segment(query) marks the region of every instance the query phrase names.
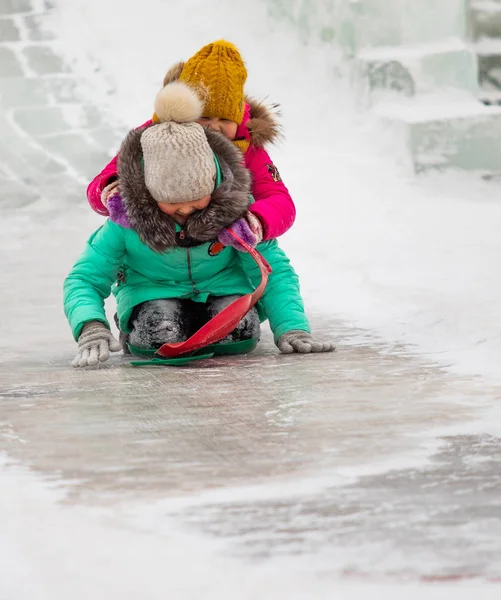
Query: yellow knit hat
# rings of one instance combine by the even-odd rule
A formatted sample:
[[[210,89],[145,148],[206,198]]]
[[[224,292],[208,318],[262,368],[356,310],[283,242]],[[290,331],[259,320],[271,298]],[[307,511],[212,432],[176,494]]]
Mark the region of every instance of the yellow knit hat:
[[[204,117],[227,119],[240,125],[244,112],[244,86],[247,76],[247,71],[242,58],[236,46],[224,40],[220,40],[205,46],[185,63],[180,76],[180,80],[200,90],[205,97]]]

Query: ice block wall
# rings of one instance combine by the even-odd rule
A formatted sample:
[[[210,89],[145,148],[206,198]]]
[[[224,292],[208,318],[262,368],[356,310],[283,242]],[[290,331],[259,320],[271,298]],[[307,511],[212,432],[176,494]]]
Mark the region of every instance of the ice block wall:
[[[501,109],[497,106],[484,106],[485,94],[478,81],[484,83],[487,76],[501,80],[501,48],[496,36],[501,32],[501,0],[268,0],[272,16],[286,20],[294,27],[303,41],[323,42],[327,52],[330,43],[340,46],[350,65],[357,101],[393,126],[416,171],[452,167],[489,173],[501,171]],[[479,46],[481,38],[487,48],[483,57]],[[472,44],[472,35],[478,43]]]

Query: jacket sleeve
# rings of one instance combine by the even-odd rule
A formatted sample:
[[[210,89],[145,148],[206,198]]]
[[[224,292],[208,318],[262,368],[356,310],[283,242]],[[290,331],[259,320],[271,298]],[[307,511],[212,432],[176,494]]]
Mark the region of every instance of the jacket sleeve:
[[[292,199],[268,153],[262,148],[251,147],[246,165],[253,175],[252,193],[255,201],[249,210],[260,219],[264,230],[264,240],[274,239],[282,235],[291,228],[295,220],[296,210]]]
[[[74,339],[77,341],[84,323],[96,319],[109,327],[104,308],[104,300],[111,294],[111,287],[115,280],[125,252],[125,245],[122,228],[108,220],[105,225],[98,229],[89,239],[83,252],[73,267],[64,284],[64,310],[71,327]]]
[[[273,271],[269,276],[268,283],[260,303],[268,320],[276,342],[283,333],[293,330],[302,330],[311,332],[309,323],[305,313],[303,301],[300,292],[299,279],[292,266],[288,257],[275,240],[271,240],[258,245],[257,249],[268,262]],[[238,254],[246,273],[255,287],[259,286],[260,278],[260,269],[249,253],[239,252]]]
[[[101,200],[101,193],[106,186],[114,180],[118,178],[117,163],[118,156],[115,156],[106,166],[90,183],[87,188],[87,197],[89,204],[94,211],[103,216],[108,216],[109,214],[107,209],[103,204]],[[140,129],[152,124],[151,119],[137,128]]]

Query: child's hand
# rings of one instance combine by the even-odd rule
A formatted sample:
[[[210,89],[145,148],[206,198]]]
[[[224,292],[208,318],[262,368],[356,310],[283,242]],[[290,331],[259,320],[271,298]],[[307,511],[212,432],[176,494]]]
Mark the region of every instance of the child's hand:
[[[101,195],[101,201],[104,206],[107,207],[109,200],[114,196],[119,193],[119,180],[117,179],[112,182],[103,188]]]
[[[229,228],[233,230],[237,235],[251,247],[255,247],[258,243],[262,241],[263,235],[263,228],[258,218],[248,211],[245,216],[234,222]],[[237,250],[243,252],[246,250],[224,228],[218,235],[218,240],[225,246],[231,246]]]
[[[71,364],[75,367],[80,367],[95,366],[100,362],[104,362],[108,360],[111,352],[118,352],[121,348],[120,343],[116,340],[108,328],[101,321],[88,321],[84,326],[78,340],[79,351]]]
[[[333,344],[326,342],[319,341],[306,331],[297,330],[293,330],[285,333],[278,339],[277,346],[281,352],[285,354],[296,353],[309,353],[330,352],[336,350]]]

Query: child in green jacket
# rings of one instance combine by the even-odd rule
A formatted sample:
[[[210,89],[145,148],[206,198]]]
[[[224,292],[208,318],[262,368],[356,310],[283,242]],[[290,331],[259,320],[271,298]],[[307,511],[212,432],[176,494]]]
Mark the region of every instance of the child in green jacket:
[[[194,122],[202,114],[203,106],[195,93],[184,83],[172,83],[164,102],[165,121],[140,130],[131,131],[122,144],[118,161],[120,192],[109,207],[110,219],[90,237],[84,251],[72,269],[64,284],[64,309],[80,349],[72,365],[84,367],[106,361],[111,353],[126,347],[125,341],[137,349],[158,348],[164,343],[183,341],[237,297],[252,292],[260,281],[260,271],[251,256],[228,245],[221,231],[232,224],[236,232],[263,255],[273,269],[265,292],[256,309],[252,309],[224,342],[259,338],[259,322],[268,318],[278,348],[284,353],[332,351],[333,345],[313,339],[300,295],[298,277],[275,239],[259,243],[259,236],[244,216],[251,201],[249,173],[242,165],[242,157],[238,149],[221,135]],[[116,296],[118,324],[121,334],[121,345],[111,334],[104,310],[104,300],[111,292]]]

